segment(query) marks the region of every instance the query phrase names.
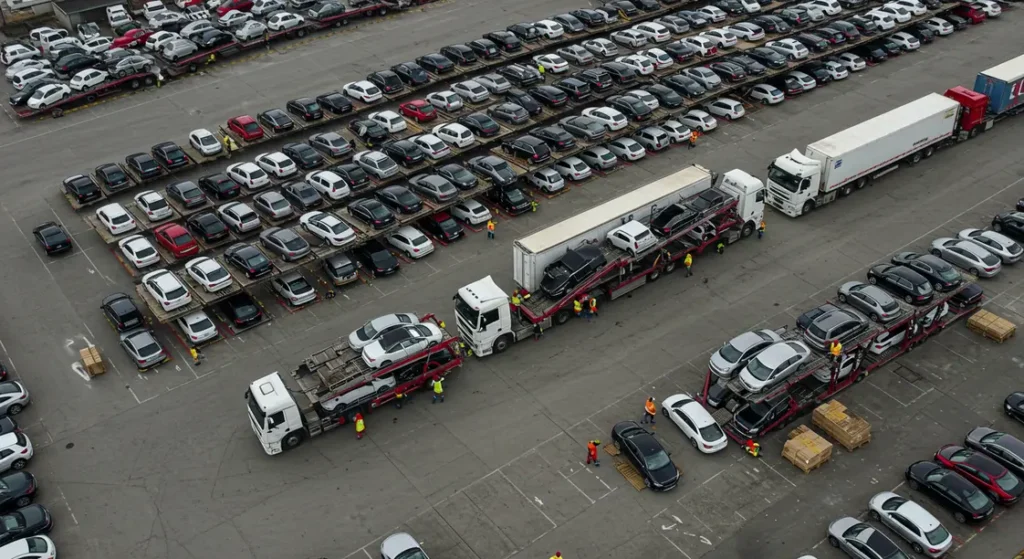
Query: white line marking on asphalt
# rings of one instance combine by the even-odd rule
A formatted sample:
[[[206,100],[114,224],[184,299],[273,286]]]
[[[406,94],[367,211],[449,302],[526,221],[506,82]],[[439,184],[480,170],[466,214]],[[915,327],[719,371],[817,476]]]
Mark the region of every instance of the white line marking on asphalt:
[[[74,521],[75,525],[80,525],[64,494],[62,489],[58,484],[58,490],[60,494],[61,498],[69,512],[73,521]]]
[[[867,384],[873,387],[887,396],[891,399],[899,404],[903,407],[906,408],[908,405],[904,403],[895,397],[885,390],[875,384],[868,379]]]
[[[557,528],[558,525],[546,514],[534,500],[529,499],[517,485],[503,472],[499,471],[502,477],[525,499],[533,505],[535,509],[543,515],[551,524],[553,528]],[[534,499],[538,502],[540,501],[535,497]]]
[[[692,559],[688,554],[673,541],[664,534],[660,534],[660,535],[687,559]]]
[[[99,268],[87,253],[86,249],[78,251],[84,256],[92,267],[99,275],[102,278],[110,285],[115,285],[114,281],[101,272]],[[54,216],[71,238],[73,243],[77,246],[81,246],[75,237],[65,225],[60,217],[51,206],[48,206]]]
[[[747,520],[747,518],[742,515],[739,511],[734,511],[737,516],[739,516],[745,523]]]
[[[948,351],[972,364],[973,364],[977,363],[972,359],[971,359],[960,353],[948,347],[943,346],[948,350]]]
[[[794,487],[797,487],[797,485],[784,475],[777,470],[770,464],[765,461],[761,458],[758,458],[759,461],[770,469],[774,472],[781,478]]]
[[[361,549],[366,555],[369,559],[374,559],[366,549],[365,547]]]
[[[562,477],[569,483],[593,505],[596,501],[588,496],[585,492],[563,473],[559,472]]]

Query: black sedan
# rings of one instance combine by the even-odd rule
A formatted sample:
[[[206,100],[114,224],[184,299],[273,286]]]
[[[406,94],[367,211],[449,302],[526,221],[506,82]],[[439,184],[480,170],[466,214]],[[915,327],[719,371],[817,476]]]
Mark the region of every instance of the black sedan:
[[[323,204],[323,199],[318,191],[308,183],[304,181],[293,181],[283,185],[281,188],[281,195],[296,209],[303,212],[319,207]]]
[[[907,468],[905,475],[909,487],[927,494],[952,512],[955,519],[960,523],[983,520],[991,515],[994,509],[994,502],[975,486],[958,474],[931,461],[920,461],[912,464]]]
[[[455,63],[440,53],[431,53],[415,59],[417,64],[428,71],[438,75],[450,72],[455,69]]]
[[[514,125],[519,125],[529,121],[530,115],[528,111],[518,104],[509,102],[498,105],[489,109],[488,114],[494,119]]]
[[[220,200],[228,200],[239,196],[241,189],[240,185],[235,181],[223,173],[218,173],[200,178],[198,183],[199,187],[210,195],[210,197]]]
[[[827,67],[821,61],[811,61],[800,67],[799,70],[808,74],[815,80],[817,85],[825,85],[833,81],[832,75],[829,72]]]
[[[391,67],[391,71],[395,73],[405,84],[414,87],[426,84],[431,80],[426,71],[418,64],[414,62],[404,62]]]
[[[486,193],[486,197],[493,202],[499,205],[504,211],[513,216],[522,214],[530,210],[531,206],[530,200],[519,187],[509,185],[490,188]]]
[[[166,187],[165,192],[168,198],[176,201],[186,208],[198,207],[206,204],[207,198],[201,189],[194,183],[190,181],[182,181],[170,185]]]
[[[692,60],[697,55],[697,51],[694,47],[685,43],[673,42],[661,47],[676,63],[686,63]]]
[[[1024,241],[1024,211],[1021,210],[1023,200],[1018,202],[1016,211],[1000,213],[993,217],[991,225],[993,230],[996,231],[1020,241]]]
[[[96,185],[91,178],[83,175],[74,175],[63,180],[63,188],[66,193],[80,203],[88,203],[100,199],[102,195],[101,191]]]
[[[323,118],[323,113],[322,109],[317,101],[311,98],[299,98],[288,102],[285,107],[288,112],[301,118],[305,121],[313,121]]]
[[[405,84],[396,72],[388,70],[378,71],[372,73],[367,76],[367,80],[375,85],[386,94],[390,94],[397,93],[405,89]]]
[[[672,489],[678,484],[680,473],[672,461],[668,453],[654,436],[634,421],[622,421],[613,427],[611,434],[613,444],[641,474],[647,487],[657,491],[666,491]]]
[[[123,332],[135,329],[144,324],[144,318],[139,309],[130,296],[123,293],[114,293],[103,299],[100,309],[111,324],[118,332]]]
[[[205,212],[189,217],[186,223],[186,228],[203,241],[209,244],[216,243],[229,237],[229,230],[225,223],[213,212]]]
[[[790,25],[780,18],[768,15],[760,15],[749,20],[753,23],[763,28],[766,33],[780,34],[784,34],[791,31]]]
[[[189,164],[189,158],[179,146],[173,142],[162,142],[151,147],[151,154],[161,165],[170,170],[182,167]]]
[[[709,68],[725,81],[734,83],[745,80],[747,76],[745,69],[738,64],[726,61],[709,64]]]
[[[391,209],[403,214],[413,214],[420,211],[423,207],[422,200],[408,188],[400,185],[394,185],[382,189],[376,192],[376,198]]]
[[[420,220],[419,224],[422,229],[436,238],[448,243],[455,241],[463,237],[464,233],[463,227],[457,222],[446,212],[441,212]]]
[[[1004,411],[1007,416],[1016,420],[1024,424],[1024,392],[1013,392],[1004,399]]]
[[[630,95],[611,96],[607,100],[610,106],[623,113],[629,120],[640,121],[648,120],[653,112],[651,108],[638,98]]]
[[[192,39],[201,50],[211,49],[221,45],[229,43],[234,41],[233,36],[226,32],[215,29],[210,29],[197,36],[193,36]]]
[[[770,48],[764,47],[758,47],[744,52],[744,54],[755,60],[769,69],[779,69],[787,67],[788,63],[785,56]]]
[[[48,255],[61,253],[72,249],[72,241],[70,237],[61,225],[55,222],[51,221],[42,224],[34,228],[32,232],[36,240]]]
[[[426,157],[424,153],[416,144],[409,140],[404,139],[386,142],[382,147],[382,151],[396,162],[405,167],[409,167],[414,166],[423,161]]]
[[[127,156],[125,161],[128,167],[133,170],[143,179],[150,179],[160,176],[163,172],[162,168],[153,157],[152,155],[144,153],[136,153]]]
[[[509,89],[505,94],[505,101],[518,105],[524,109],[532,116],[539,115],[543,109],[536,99],[528,93],[518,88]]]
[[[395,215],[383,204],[379,201],[374,199],[360,199],[354,201],[348,205],[348,210],[349,214],[370,225],[375,229],[384,229],[396,222]]]
[[[532,130],[530,134],[545,141],[552,150],[557,151],[562,151],[571,149],[576,146],[575,138],[565,129],[559,126],[551,125]]]
[[[373,277],[383,276],[392,274],[398,271],[400,267],[400,263],[387,247],[382,244],[379,240],[371,239],[364,244],[354,249],[353,254],[360,263],[364,269],[369,271]]]
[[[590,98],[592,94],[590,84],[578,78],[570,76],[554,83],[553,85],[564,92],[574,101],[578,102],[586,100]]]
[[[5,545],[16,540],[42,534],[49,533],[53,526],[52,517],[46,508],[38,504],[33,504],[0,516],[0,545]]]
[[[38,487],[35,479],[33,475],[27,472],[21,471],[0,476],[0,511],[9,511],[29,506],[32,502],[34,498]]]
[[[892,293],[902,298],[909,304],[920,305],[926,304],[934,298],[934,291],[929,280],[909,267],[889,264],[880,264],[869,269],[867,274],[869,282],[874,285],[880,285]]]
[[[701,97],[706,94],[707,90],[697,82],[687,76],[676,74],[677,75],[668,76],[662,79],[660,83],[665,86],[670,88],[681,96],[692,99]]]
[[[239,243],[231,246],[225,251],[224,255],[227,262],[245,273],[248,278],[257,278],[272,272],[272,265],[269,259],[257,248],[252,245],[243,243]]]
[[[106,163],[100,165],[95,168],[95,176],[108,190],[115,191],[129,187],[131,184],[127,175],[121,167],[121,166],[114,163]]]
[[[375,143],[383,142],[388,136],[387,130],[375,121],[367,119],[359,119],[352,121],[349,125],[349,130],[353,132],[359,139],[371,146]]]
[[[902,252],[897,254],[892,258],[891,263],[910,268],[930,281],[934,290],[942,292],[948,291],[957,287],[962,283],[962,277],[959,271],[953,266],[940,258],[930,254],[920,254],[912,252]]]
[[[474,188],[478,185],[479,179],[464,167],[458,164],[447,164],[435,170],[438,175],[444,178],[461,190],[470,190]]]
[[[522,43],[516,35],[508,31],[495,31],[484,34],[483,38],[491,41],[497,45],[501,50],[507,53],[511,53],[519,51],[522,47]]]
[[[984,453],[1003,465],[1020,477],[1024,477],[1024,442],[1009,434],[985,427],[978,427],[969,432],[965,438],[966,446]]]
[[[660,211],[651,221],[650,228],[656,235],[665,237],[670,236],[694,223],[698,217],[698,213],[689,207],[679,204],[673,204]]]
[[[370,184],[370,179],[368,175],[358,164],[352,163],[346,163],[330,169],[341,177],[342,177],[353,191],[363,188]]]
[[[287,143],[282,148],[282,152],[290,158],[302,169],[307,170],[316,168],[324,163],[324,157],[311,146],[305,143]]]
[[[568,100],[568,94],[564,91],[554,86],[546,85],[531,87],[527,92],[544,105],[551,107],[558,107],[566,104]]]
[[[661,107],[672,108],[680,107],[683,102],[682,97],[672,89],[662,84],[654,84],[643,88],[646,91],[657,99]]]
[[[260,305],[247,293],[241,292],[227,299],[221,306],[227,317],[233,324],[236,328],[246,328],[257,324],[263,319],[263,315]]]
[[[320,107],[338,115],[348,113],[354,110],[354,105],[348,97],[337,91],[321,95],[316,98],[316,102]]]
[[[278,133],[294,128],[294,122],[285,111],[275,108],[258,113],[257,118],[260,123],[274,132]]]
[[[478,137],[492,137],[500,133],[501,129],[499,124],[491,117],[483,113],[478,112],[459,117],[457,122],[468,128]]]

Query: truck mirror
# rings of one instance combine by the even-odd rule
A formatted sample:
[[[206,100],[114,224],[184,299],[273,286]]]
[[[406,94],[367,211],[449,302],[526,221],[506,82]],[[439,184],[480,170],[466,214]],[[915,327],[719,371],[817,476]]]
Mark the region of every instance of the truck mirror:
[[[244,394],[244,397],[247,401],[251,396],[251,390],[249,389],[247,389]]]

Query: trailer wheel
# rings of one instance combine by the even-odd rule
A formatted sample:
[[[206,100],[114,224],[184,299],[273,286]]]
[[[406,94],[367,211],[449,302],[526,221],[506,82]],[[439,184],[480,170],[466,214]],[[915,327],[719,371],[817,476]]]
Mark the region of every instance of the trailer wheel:
[[[562,309],[555,314],[553,318],[555,325],[563,325],[568,322],[572,315],[570,311],[566,309]]]
[[[933,155],[935,151],[935,147],[933,146],[929,146],[929,147],[925,149],[923,154],[924,158],[929,158]]]
[[[155,77],[151,76],[147,76],[144,78],[144,82],[146,86],[152,86],[155,82]]]
[[[914,153],[908,158],[910,165],[915,165],[919,163],[923,158],[923,154],[919,151]]]
[[[741,231],[741,237],[745,238],[751,236],[754,231],[754,226],[753,222],[748,222],[744,224],[744,225]]]
[[[282,441],[282,445],[285,450],[290,450],[295,448],[301,444],[303,440],[302,432],[298,431],[293,431],[287,435]]]
[[[123,78],[127,76],[127,70],[122,69],[117,74],[119,78]]]
[[[668,262],[667,262],[664,268],[664,273],[668,274],[673,273],[677,266],[677,261],[670,261]]]
[[[336,28],[340,28],[343,24],[343,20],[338,20],[333,23],[333,27]]]
[[[659,270],[655,270],[648,274],[647,277],[647,281],[652,282],[654,282],[661,278],[661,271]]]
[[[807,201],[804,205],[802,209],[801,215],[805,215],[809,213],[815,209],[815,203],[812,201]]]
[[[499,337],[494,343],[492,347],[494,353],[498,354],[502,353],[507,350],[511,343],[511,335],[506,334],[506,335]]]
[[[382,17],[386,15],[387,15],[388,11],[386,7],[381,7],[377,12],[378,16]]]
[[[194,62],[193,62],[188,65],[187,69],[189,73],[196,73],[198,70],[198,64]]]
[[[129,87],[133,90],[137,90],[141,87],[141,83],[137,78],[130,81]]]
[[[341,21],[341,25],[343,26],[347,26],[349,23],[349,22],[348,18],[343,18]]]
[[[97,98],[95,94],[90,94],[85,97],[87,103],[91,103],[95,101]]]
[[[306,29],[302,28],[296,32],[296,36],[301,39],[305,37],[307,33]]]
[[[839,189],[839,193],[838,193],[840,197],[845,197],[849,196],[852,192],[853,188],[854,187],[848,184]]]
[[[862,189],[866,186],[867,186],[868,181],[868,177],[861,177],[856,181],[855,186],[856,189]]]

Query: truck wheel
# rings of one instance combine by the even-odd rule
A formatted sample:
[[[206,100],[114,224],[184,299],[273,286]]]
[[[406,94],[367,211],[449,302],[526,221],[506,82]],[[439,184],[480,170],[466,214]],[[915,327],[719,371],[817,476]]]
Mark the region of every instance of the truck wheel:
[[[288,434],[282,441],[282,445],[285,450],[290,450],[295,448],[300,445],[303,439],[301,432],[295,431]]]
[[[387,15],[388,11],[386,7],[381,7],[377,12],[378,16],[382,17],[386,15]]]
[[[306,29],[299,29],[296,34],[298,38],[303,38],[305,37],[307,33]]]
[[[570,311],[566,309],[562,309],[554,315],[554,323],[557,325],[563,325],[568,322],[572,315]]]
[[[511,335],[505,335],[498,338],[494,343],[492,348],[494,353],[497,354],[502,353],[508,349],[512,342]]]
[[[664,273],[668,274],[673,273],[677,266],[677,261],[670,261],[668,262],[667,262],[664,268]]]
[[[919,163],[923,158],[923,154],[919,151],[914,153],[909,157],[909,161],[910,165],[915,165]]]
[[[868,178],[866,177],[862,177],[857,180],[855,184],[855,188],[859,190],[864,188],[867,184],[868,182]]]
[[[743,227],[741,231],[741,237],[745,238],[751,236],[755,228],[753,222],[747,222]]]
[[[976,127],[972,129],[969,133],[969,138],[974,138],[978,135],[979,131],[979,129],[976,125]]]
[[[853,188],[851,185],[846,185],[839,189],[839,196],[841,197],[845,197],[849,196],[852,192]]]
[[[815,209],[815,203],[812,201],[807,201],[804,205],[802,209],[801,215],[805,215],[809,213]]]
[[[935,146],[931,146],[925,149],[923,154],[924,158],[929,158],[933,155],[935,151]]]
[[[661,271],[659,270],[655,270],[648,274],[646,279],[650,282],[654,282],[658,280],[661,276]]]
[[[198,67],[197,63],[194,62],[189,64],[187,69],[189,73],[195,73],[198,71]]]

